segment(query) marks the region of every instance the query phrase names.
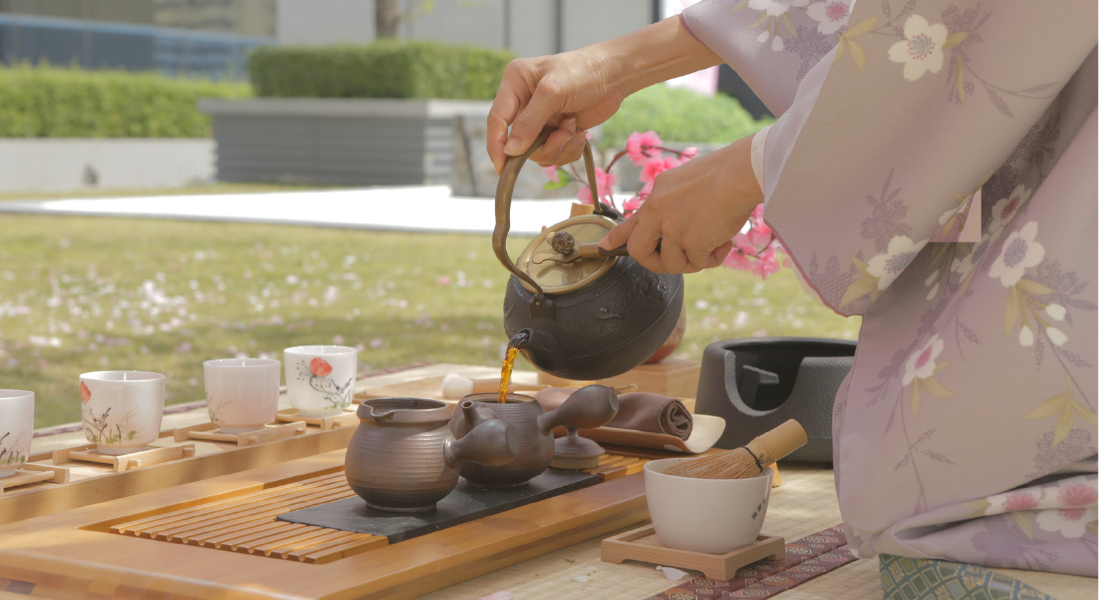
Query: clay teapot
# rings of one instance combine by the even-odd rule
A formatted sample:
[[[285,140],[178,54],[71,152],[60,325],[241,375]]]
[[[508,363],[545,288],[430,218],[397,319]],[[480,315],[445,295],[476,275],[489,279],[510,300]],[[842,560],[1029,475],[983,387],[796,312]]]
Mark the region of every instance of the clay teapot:
[[[611,421],[618,412],[618,398],[611,389],[601,386],[587,386],[602,389],[596,393],[573,395],[556,409],[547,412],[530,396],[508,393],[505,403],[499,403],[497,393],[474,394],[464,397],[461,410],[456,410],[451,418],[449,426],[455,437],[463,441],[495,417],[514,426],[519,436],[519,448],[514,460],[504,465],[491,465],[463,462],[459,473],[471,484],[489,487],[504,487],[521,485],[544,472],[555,457],[555,440],[552,431],[557,426],[588,428],[600,427]]]
[[[433,510],[437,502],[449,494],[457,484],[460,464],[504,465],[513,460],[520,448],[520,437],[515,427],[488,414],[481,415],[476,426],[462,440],[456,440],[446,426],[452,410],[445,402],[412,398],[382,398],[362,401],[356,412],[360,423],[353,435],[346,454],[345,471],[349,486],[372,508],[392,512],[421,512]]]
[[[504,302],[504,329],[510,338],[524,331],[528,339],[519,350],[537,369],[569,380],[595,380],[617,376],[641,364],[661,347],[675,327],[683,304],[684,285],[682,275],[654,274],[626,255],[626,246],[610,251],[598,247],[598,241],[624,218],[614,208],[598,201],[592,151],[587,142],[584,149],[585,165],[594,203],[594,214],[574,217],[546,228],[513,261],[506,251],[512,194],[519,171],[531,153],[546,141],[553,129],[544,130],[524,155],[507,158],[496,191],[496,224],[493,236],[493,250],[503,266],[513,274],[507,285]]]

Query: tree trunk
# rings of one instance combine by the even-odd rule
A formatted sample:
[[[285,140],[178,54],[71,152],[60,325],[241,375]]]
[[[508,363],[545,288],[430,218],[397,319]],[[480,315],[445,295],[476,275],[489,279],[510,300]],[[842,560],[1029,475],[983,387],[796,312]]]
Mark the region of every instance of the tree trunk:
[[[399,4],[399,0],[375,0],[376,8],[376,37],[380,39],[393,39],[397,38],[398,26],[401,16],[401,12]]]

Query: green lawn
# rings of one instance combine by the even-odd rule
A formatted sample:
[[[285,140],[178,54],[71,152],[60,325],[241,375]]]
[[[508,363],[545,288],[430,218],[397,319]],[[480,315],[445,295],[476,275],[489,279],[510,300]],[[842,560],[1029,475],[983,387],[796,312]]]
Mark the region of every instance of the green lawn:
[[[252,183],[230,183],[219,182],[215,183],[194,185],[173,188],[125,189],[96,189],[61,191],[39,191],[5,192],[0,193],[0,201],[9,200],[39,200],[73,198],[111,197],[130,196],[158,196],[204,194],[235,194],[315,190],[326,186]]]
[[[36,427],[79,420],[77,378],[81,372],[106,369],[152,370],[168,374],[168,403],[202,399],[202,360],[236,356],[268,356],[280,359],[284,346],[336,342],[361,347],[362,367],[373,369],[424,361],[498,365],[505,342],[500,316],[506,272],[494,258],[488,235],[386,233],[304,227],[53,216],[0,215],[0,388],[30,389],[37,393]],[[854,338],[859,320],[844,320],[805,296],[788,268],[765,283],[745,273],[719,269],[687,277],[688,331],[678,356],[697,359],[710,341],[744,336],[787,335]],[[515,239],[515,252],[527,240]]]

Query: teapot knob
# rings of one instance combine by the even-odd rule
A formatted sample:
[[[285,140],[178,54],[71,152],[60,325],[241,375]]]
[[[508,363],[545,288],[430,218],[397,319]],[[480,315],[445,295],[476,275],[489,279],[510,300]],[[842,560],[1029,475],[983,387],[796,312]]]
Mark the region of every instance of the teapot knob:
[[[548,435],[556,426],[563,426],[590,429],[604,426],[613,419],[618,412],[618,397],[612,389],[601,385],[595,384],[580,388],[571,394],[568,399],[557,408],[540,416],[537,421],[538,426],[543,435]]]

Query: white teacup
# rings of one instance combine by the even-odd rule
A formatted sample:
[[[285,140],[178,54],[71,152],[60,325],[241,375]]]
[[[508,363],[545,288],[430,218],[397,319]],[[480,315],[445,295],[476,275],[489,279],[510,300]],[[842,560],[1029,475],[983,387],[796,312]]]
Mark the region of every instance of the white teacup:
[[[674,465],[694,458],[674,458],[651,461],[644,466],[646,498],[651,520],[656,534],[661,543],[670,548],[713,554],[723,554],[754,543],[759,535],[766,515],[774,471],[770,467],[760,476],[744,479],[701,479],[668,475],[663,472]]]
[[[291,405],[305,418],[322,418],[338,415],[352,403],[359,351],[354,348],[342,346],[313,345],[287,348],[284,352],[287,388]]]
[[[34,393],[29,391],[0,389],[0,477],[8,477],[15,474],[19,466],[26,462],[30,453],[34,422]]]
[[[83,427],[87,441],[96,444],[99,453],[111,455],[121,455],[144,450],[159,437],[164,404],[166,376],[158,373],[138,371],[102,371],[81,374],[79,387]]]
[[[273,359],[245,358],[207,360],[203,364],[207,406],[211,421],[220,427],[224,433],[234,434],[263,429],[266,424],[275,420],[277,410],[280,381],[280,362]]]

